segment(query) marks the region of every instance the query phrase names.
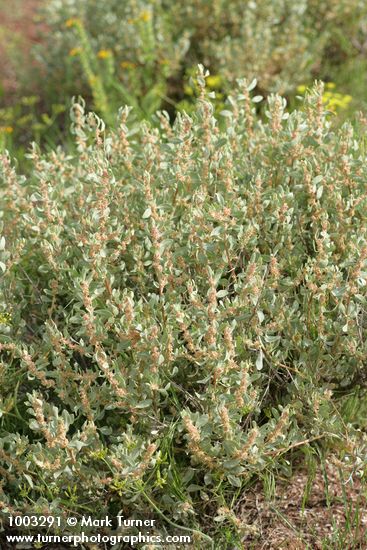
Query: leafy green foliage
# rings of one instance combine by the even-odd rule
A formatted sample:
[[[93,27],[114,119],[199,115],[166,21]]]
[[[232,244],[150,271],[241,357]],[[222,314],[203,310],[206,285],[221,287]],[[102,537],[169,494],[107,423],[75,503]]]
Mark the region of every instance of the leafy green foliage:
[[[103,5],[99,2],[83,0],[66,4],[57,2],[51,5],[47,3],[44,8],[48,28],[54,30],[51,44],[45,35],[45,42],[39,45],[37,54],[42,71],[46,71],[49,89],[46,93],[50,96],[61,92],[66,100],[77,94],[93,98],[95,108],[106,119],[123,104],[134,106],[136,112],[145,117],[154,113],[162,104],[167,93],[168,81],[172,75],[180,70],[180,63],[189,45],[186,31],[179,37],[173,36],[174,14],[166,14],[164,6],[159,2],[123,2],[113,0]]]
[[[315,77],[336,83],[338,92],[345,97],[352,97],[351,110],[365,108],[365,84],[366,4],[361,0],[320,2],[311,0],[262,0],[257,2],[238,0],[190,0],[183,2],[160,0],[107,0],[103,3],[96,0],[51,0],[41,4],[41,20],[45,30],[34,50],[36,65],[28,69],[16,60],[14,70],[25,85],[19,89],[20,95],[39,95],[42,101],[37,106],[36,128],[31,122],[25,129],[15,118],[1,126],[14,127],[12,142],[23,146],[24,140],[34,139],[38,142],[60,142],[60,136],[48,122],[53,119],[52,106],[68,105],[72,96],[82,95],[109,125],[114,119],[114,114],[121,105],[130,104],[139,118],[149,118],[158,109],[162,108],[173,114],[178,110],[191,111],[195,92],[188,80],[198,63],[204,63],[220,84],[214,86],[218,106],[230,91],[237,78],[258,79],[258,94],[265,95],[274,92],[294,98],[297,86],[310,84]],[[63,117],[57,117],[57,125],[62,131],[66,125]],[[12,140],[7,135],[7,145]],[[346,113],[338,113],[340,119]]]
[[[337,396],[365,381],[366,345],[364,337],[367,274],[366,193],[367,164],[364,151],[349,123],[334,132],[324,111],[322,86],[317,84],[298,111],[287,112],[285,98],[272,94],[265,103],[266,122],[256,115],[254,85],[241,80],[217,119],[205,88],[206,74],[201,66],[197,77],[198,97],[193,115],[178,114],[172,126],[165,111],[157,114],[152,125],[145,122],[128,124],[130,108],[120,110],[117,130],[108,134],[101,119],[86,110],[81,100],[70,111],[77,152],[67,155],[61,148],[44,155],[35,145],[28,156],[33,168],[28,176],[17,175],[7,154],[2,155],[0,267],[1,271],[0,380],[2,391],[0,430],[1,506],[3,510],[94,511],[96,515],[123,508],[137,515],[158,510],[180,525],[196,527],[202,513],[226,523],[223,533],[245,528],[227,507],[254,476],[266,478],[270,495],[273,470],[282,466],[283,454],[313,441],[344,442],[346,427],[337,410]],[[357,428],[349,425],[347,450],[350,463],[360,467],[365,446]]]
[[[343,56],[355,55],[358,43],[363,40],[363,24],[366,13],[365,4],[359,0],[348,2],[327,1],[322,3],[305,0],[295,3],[288,0],[245,2],[241,0],[222,1],[190,0],[186,2],[146,1],[127,1],[109,0],[102,4],[94,0],[76,0],[66,3],[53,0],[45,7],[45,19],[53,31],[52,40],[39,48],[39,54],[50,71],[50,82],[55,87],[65,66],[68,77],[61,87],[72,85],[71,75],[76,76],[77,66],[71,67],[67,57],[76,46],[86,50],[91,48],[96,52],[107,49],[114,53],[118,79],[139,98],[155,86],[158,77],[174,77],[173,87],[180,86],[180,71],[192,68],[198,62],[205,62],[213,74],[221,74],[223,79],[231,83],[238,77],[257,78],[264,91],[286,93],[294,90],[297,85],[308,81],[313,70],[320,72],[325,62],[329,72],[333,58],[338,64]],[[73,28],[72,21],[82,25],[89,38],[89,46]],[[75,94],[75,89],[70,88],[69,95]],[[169,95],[176,95],[172,88]],[[324,51],[328,55],[323,59]]]

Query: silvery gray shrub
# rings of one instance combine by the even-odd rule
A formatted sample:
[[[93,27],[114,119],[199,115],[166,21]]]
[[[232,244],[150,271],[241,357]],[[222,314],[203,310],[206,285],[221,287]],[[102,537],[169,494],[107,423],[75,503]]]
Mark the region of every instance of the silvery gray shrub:
[[[217,121],[205,89],[205,72],[201,66],[197,77],[201,92],[193,116],[179,114],[172,125],[165,112],[157,113],[153,122],[128,123],[130,108],[120,109],[117,131],[107,132],[101,119],[86,110],[82,99],[74,103],[71,113],[76,150],[43,152],[34,146],[28,155],[33,168],[27,176],[19,174],[6,153],[1,156],[1,192],[0,457],[0,508],[5,511],[61,513],[70,509],[83,513],[92,508],[96,515],[123,508],[133,514],[152,512],[152,505],[186,527],[200,520],[201,510],[211,516],[252,479],[285,465],[290,452],[315,441],[345,444],[345,427],[338,414],[338,397],[350,388],[365,384],[366,343],[365,328],[367,242],[366,237],[366,191],[367,169],[365,145],[349,124],[334,132],[322,102],[322,86],[317,84],[298,111],[288,113],[285,99],[272,94],[267,101],[264,120],[256,112],[251,90],[255,84],[240,80]],[[344,452],[359,463],[364,442],[351,426]]]

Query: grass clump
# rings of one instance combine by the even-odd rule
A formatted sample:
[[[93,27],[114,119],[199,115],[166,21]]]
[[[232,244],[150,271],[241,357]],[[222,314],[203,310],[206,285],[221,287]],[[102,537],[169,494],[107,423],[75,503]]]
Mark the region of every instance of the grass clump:
[[[252,479],[286,468],[289,453],[317,441],[326,442],[363,473],[365,443],[358,427],[342,421],[338,401],[352,388],[365,385],[366,343],[364,339],[367,253],[365,184],[367,172],[364,144],[349,124],[334,132],[324,109],[322,85],[316,85],[299,110],[288,113],[285,99],[273,94],[267,100],[265,121],[256,115],[250,84],[240,80],[217,119],[205,89],[205,72],[201,66],[196,80],[200,91],[194,115],[178,114],[172,127],[165,112],[155,114],[155,125],[144,122],[128,124],[130,108],[120,110],[117,131],[106,134],[103,122],[79,100],[71,109],[72,129],[78,151],[69,156],[60,148],[44,155],[35,145],[28,156],[33,168],[27,176],[18,175],[7,154],[1,155],[1,252],[0,383],[2,388],[0,429],[1,507],[3,511],[69,513],[115,514],[121,509],[134,518],[157,514],[162,528],[170,529],[167,520],[213,537],[219,521],[228,540],[249,530],[233,512],[236,500]]]

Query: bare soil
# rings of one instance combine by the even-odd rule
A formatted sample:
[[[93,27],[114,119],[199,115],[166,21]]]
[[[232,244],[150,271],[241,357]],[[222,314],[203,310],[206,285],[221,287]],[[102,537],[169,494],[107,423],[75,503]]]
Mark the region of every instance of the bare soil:
[[[31,55],[32,46],[39,41],[41,24],[37,20],[37,9],[41,3],[40,0],[0,0],[0,84],[3,90],[5,103],[11,102],[11,97],[13,93],[17,91],[20,83],[20,72],[17,67],[29,67],[33,62]]]
[[[247,493],[236,514],[248,527],[247,533],[243,540],[245,549],[258,550],[324,550],[344,548],[348,550],[367,550],[367,510],[366,489],[359,477],[348,472],[344,465],[339,463],[333,456],[326,463],[324,473],[319,466],[311,478],[303,466],[288,480],[277,481],[275,495],[270,501],[265,498],[262,485],[258,484],[251,492]],[[304,496],[308,492],[308,498],[303,502]]]

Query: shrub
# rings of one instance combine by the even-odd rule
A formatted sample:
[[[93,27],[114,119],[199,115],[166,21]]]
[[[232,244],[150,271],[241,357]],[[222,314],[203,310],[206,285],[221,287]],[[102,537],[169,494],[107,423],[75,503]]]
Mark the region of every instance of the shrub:
[[[199,63],[204,63],[215,74],[221,75],[223,89],[227,92],[234,80],[244,75],[250,80],[257,78],[263,92],[293,93],[298,85],[309,82],[312,75],[320,75],[326,79],[333,79],[341,64],[363,52],[357,45],[364,42],[365,3],[358,0],[338,2],[331,0],[324,2],[305,0],[296,3],[288,0],[263,0],[255,2],[211,0],[189,0],[185,2],[108,0],[102,3],[95,0],[74,0],[67,2],[52,0],[45,7],[45,19],[48,29],[44,42],[38,49],[38,57],[45,72],[41,83],[49,96],[59,100],[60,91],[66,99],[76,93],[95,98],[94,105],[102,115],[107,114],[96,97],[96,88],[104,88],[110,113],[130,95],[128,103],[138,105],[144,113],[152,114],[159,104],[171,108],[184,94],[185,82],[184,75]]]
[[[299,85],[308,85],[316,77],[336,83],[339,94],[352,97],[351,108],[338,113],[338,123],[352,111],[365,108],[364,79],[366,32],[366,4],[360,0],[348,2],[302,0],[296,3],[285,0],[262,0],[257,2],[192,0],[185,2],[108,0],[102,3],[95,0],[41,1],[41,17],[37,17],[40,38],[33,51],[37,62],[25,67],[12,52],[14,73],[20,84],[17,94],[11,98],[4,98],[4,105],[11,108],[0,109],[0,127],[13,127],[13,133],[0,139],[23,161],[24,144],[31,140],[52,146],[65,140],[65,107],[72,95],[80,94],[87,99],[95,111],[110,125],[115,119],[115,113],[121,104],[131,105],[139,118],[150,118],[158,108],[164,108],[172,114],[177,110],[190,112],[194,107],[194,91],[189,81],[199,62],[208,66],[217,82],[214,87],[218,97],[218,109],[237,77],[245,75],[248,81],[255,77],[259,80],[258,93],[265,95],[274,92],[285,94],[290,100]],[[18,104],[30,97],[37,97],[36,103],[29,111]]]
[[[80,22],[89,38],[90,46],[96,55],[101,51],[110,51],[116,62],[116,76],[139,100],[155,85],[157,80],[174,76],[180,79],[179,70],[195,66],[197,62],[204,62],[215,73],[220,73],[230,83],[245,73],[250,79],[256,77],[265,91],[287,93],[295,90],[296,86],[309,80],[312,70],[322,71],[322,65],[335,59],[338,64],[349,46],[348,56],[353,55],[350,50],[361,37],[366,10],[364,3],[359,0],[351,2],[336,2],[332,0],[323,3],[304,0],[296,4],[287,0],[248,2],[237,0],[227,3],[221,1],[193,0],[186,2],[144,2],[108,0],[102,4],[93,0],[75,0],[68,2],[53,0],[45,7],[45,20],[52,31],[40,51],[46,67],[51,71],[52,81],[55,85],[61,80],[55,77],[59,74],[65,89],[65,71],[68,66],[70,91],[75,93],[75,76],[80,72],[80,63],[71,64],[69,58],[75,47],[85,50],[90,48],[72,23]],[[328,55],[323,59],[325,47]],[[174,90],[170,89],[170,95],[175,95]]]
[[[168,79],[180,70],[180,63],[188,46],[187,33],[182,32],[180,37],[173,37],[172,29],[175,22],[170,18],[161,2],[153,2],[109,0],[107,4],[92,0],[78,0],[74,2],[55,2],[44,6],[44,19],[53,37],[50,44],[46,34],[44,43],[39,46],[37,55],[40,62],[40,69],[45,72],[48,89],[46,93],[51,97],[61,92],[66,100],[76,93],[93,98],[96,109],[107,118],[124,102],[134,106],[135,110],[140,110],[142,116],[149,116],[159,108],[168,92]]]
[[[348,123],[334,133],[323,111],[322,86],[317,85],[299,110],[288,114],[285,99],[272,94],[267,101],[265,122],[256,116],[249,83],[240,81],[217,121],[204,87],[205,75],[201,68],[197,80],[201,91],[195,115],[178,114],[172,127],[164,111],[155,116],[159,128],[144,122],[128,127],[129,107],[120,110],[118,131],[106,134],[103,122],[78,101],[71,112],[78,153],[67,155],[61,148],[44,155],[35,145],[29,155],[34,169],[28,177],[17,174],[6,154],[2,155],[1,320],[1,382],[0,466],[3,479],[0,500],[3,511],[84,512],[93,509],[96,516],[123,509],[127,515],[146,516],[155,512],[179,525],[200,527],[211,535],[215,530],[211,519],[227,522],[233,531],[242,524],[228,509],[254,476],[265,476],[276,468],[286,469],[291,451],[320,439],[335,445],[356,464],[361,460],[357,432],[343,423],[338,412],[338,396],[365,382],[366,342],[363,337],[365,321],[367,258],[365,182],[367,171],[364,146]]]

